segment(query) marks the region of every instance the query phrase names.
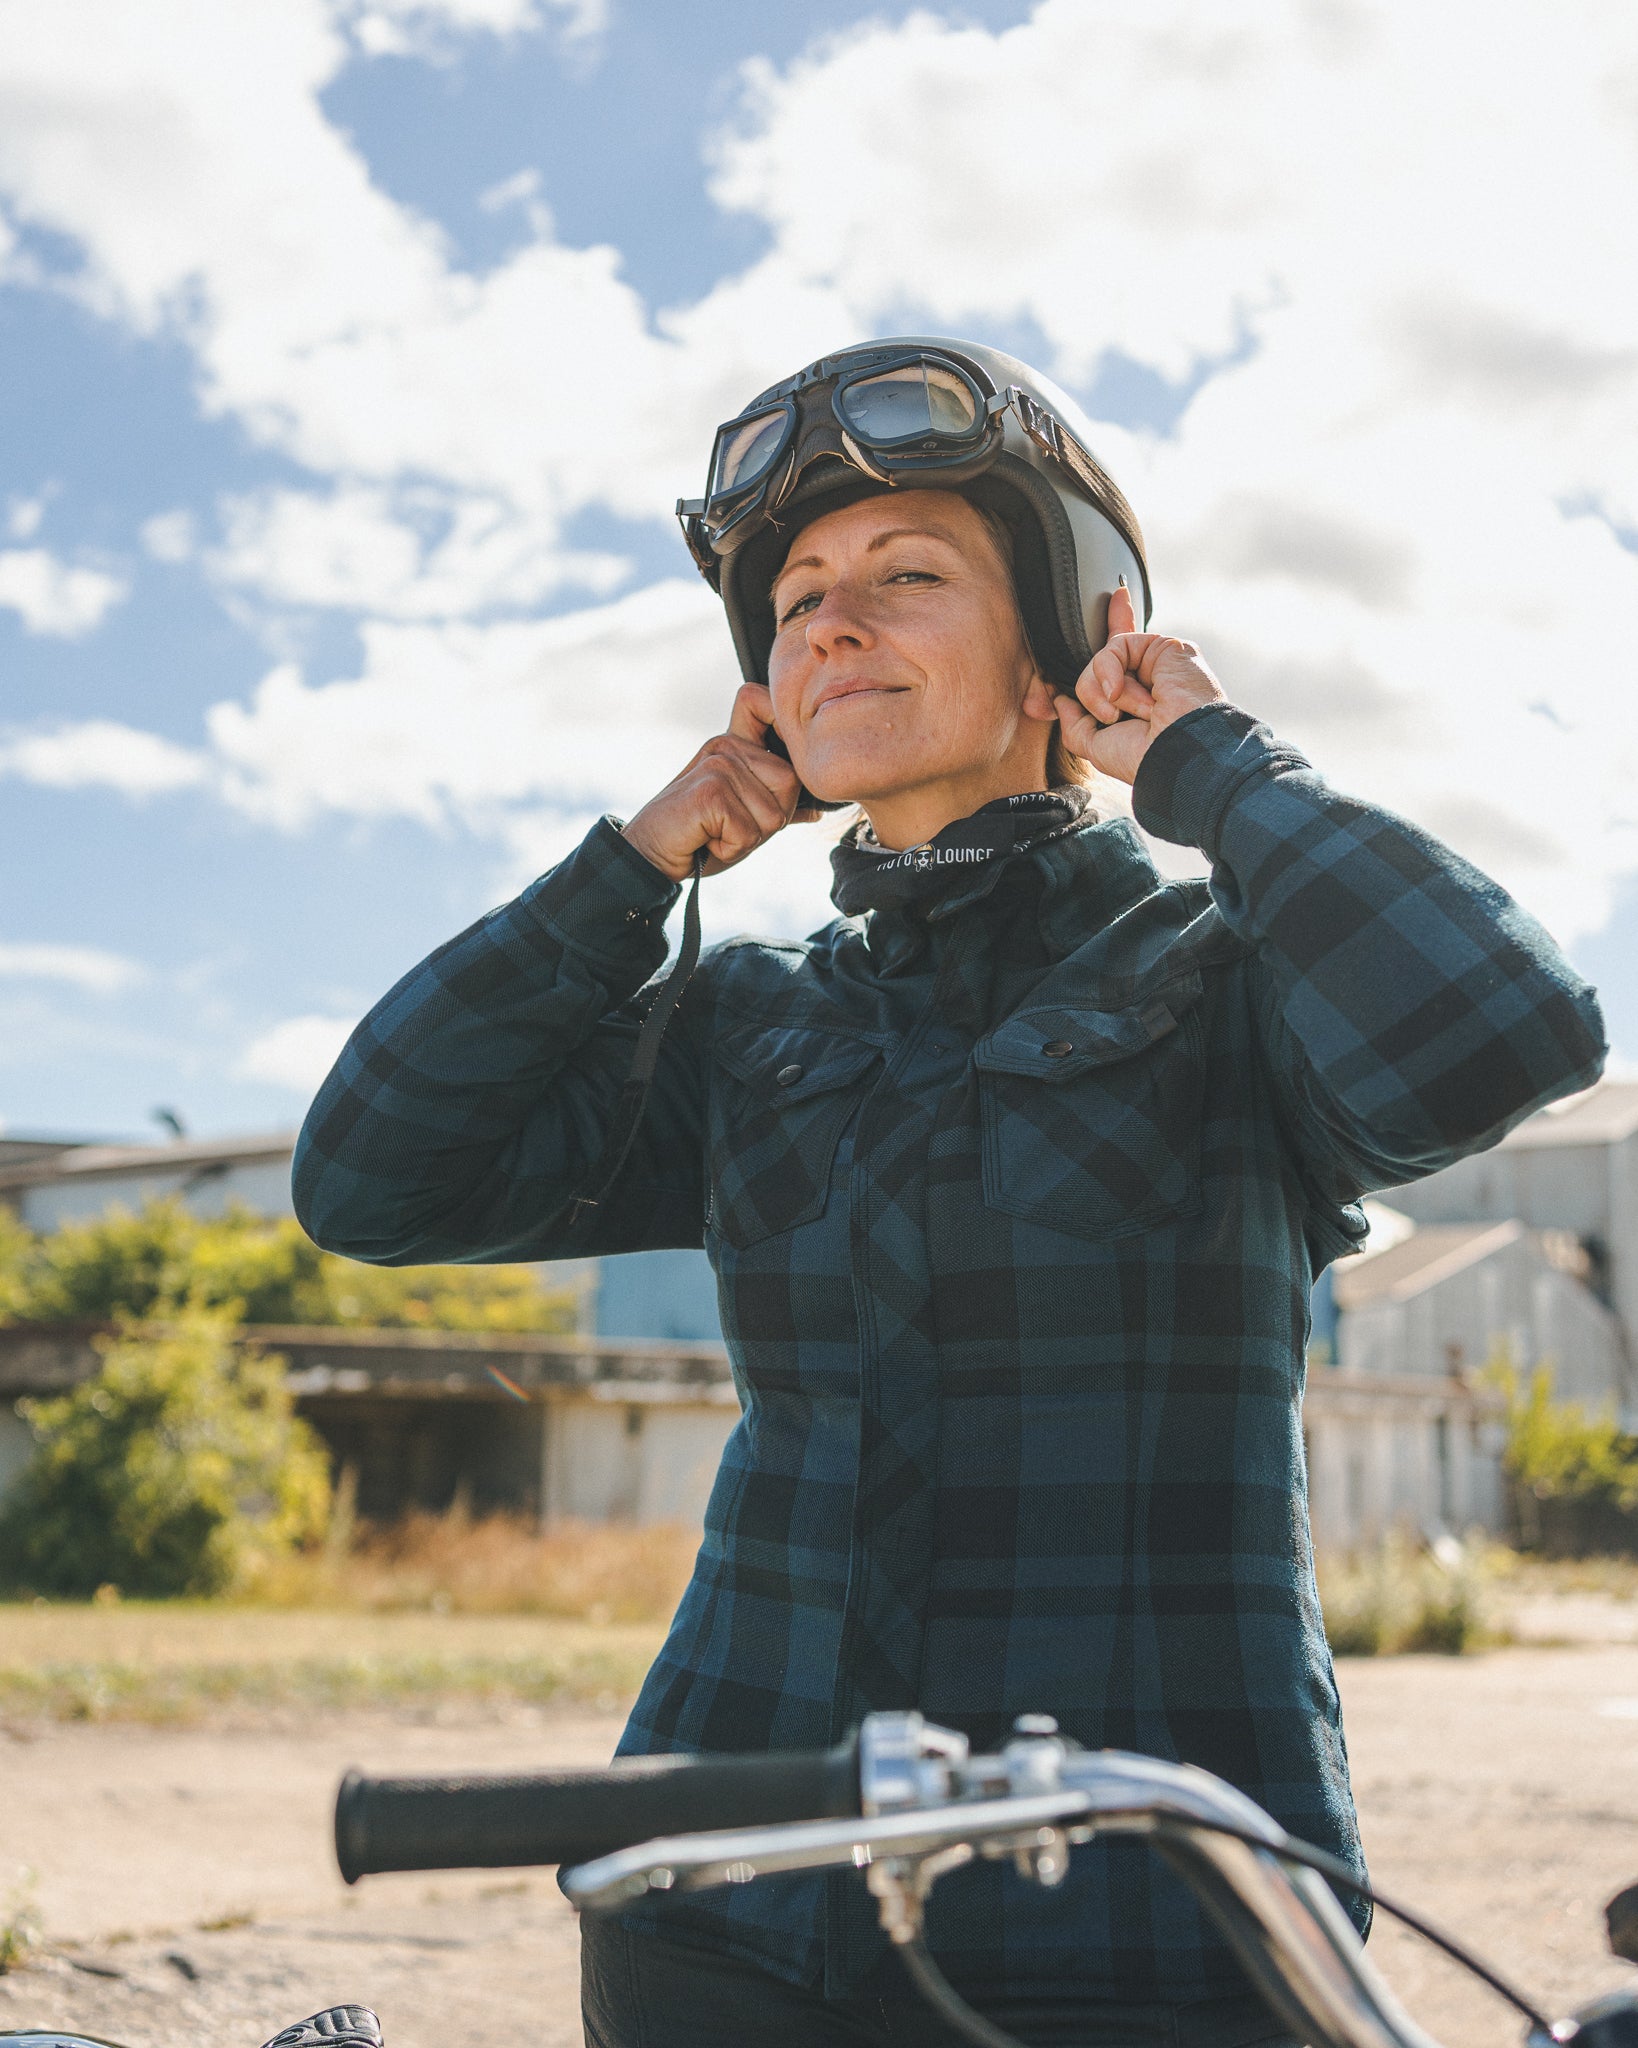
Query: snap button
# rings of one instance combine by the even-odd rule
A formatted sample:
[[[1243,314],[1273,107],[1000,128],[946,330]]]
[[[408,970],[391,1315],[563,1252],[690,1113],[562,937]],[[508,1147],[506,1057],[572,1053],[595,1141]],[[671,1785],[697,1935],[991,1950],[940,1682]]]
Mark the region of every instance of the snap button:
[[[1071,1041],[1055,1040],[1044,1044],[1041,1049],[1044,1056],[1055,1059],[1060,1059],[1071,1055],[1075,1049]]]
[[[799,1064],[794,1063],[784,1067],[778,1071],[775,1077],[777,1084],[782,1087],[789,1087],[803,1078],[804,1068]]]

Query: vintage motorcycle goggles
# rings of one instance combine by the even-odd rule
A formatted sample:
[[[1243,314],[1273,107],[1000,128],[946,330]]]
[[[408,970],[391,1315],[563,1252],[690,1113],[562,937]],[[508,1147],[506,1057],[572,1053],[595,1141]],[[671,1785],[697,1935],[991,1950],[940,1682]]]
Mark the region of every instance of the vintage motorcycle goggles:
[[[707,570],[755,534],[791,495],[810,463],[823,457],[836,458],[878,482],[893,483],[933,474],[946,483],[958,483],[988,468],[1002,448],[1004,417],[1010,409],[1033,441],[1084,487],[1092,488],[1096,465],[1059,420],[1016,386],[998,392],[979,368],[946,353],[915,351],[865,365],[756,406],[717,429],[704,498],[678,501],[677,513],[694,559]]]

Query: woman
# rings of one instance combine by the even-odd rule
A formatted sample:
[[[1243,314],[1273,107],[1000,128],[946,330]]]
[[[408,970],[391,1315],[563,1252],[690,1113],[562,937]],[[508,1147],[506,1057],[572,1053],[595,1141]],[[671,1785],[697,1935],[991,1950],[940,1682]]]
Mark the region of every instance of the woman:
[[[819,1747],[874,1710],[913,1707],[995,1749],[1019,1712],[1051,1712],[1074,1739],[1197,1762],[1237,1783],[1297,1834],[1359,1862],[1339,1713],[1312,1580],[1299,1415],[1309,1291],[1319,1268],[1360,1241],[1359,1195],[1436,1169],[1599,1072],[1603,1040],[1594,997],[1505,894],[1419,830],[1329,789],[1302,758],[1229,703],[1194,647],[1138,628],[1142,540],[1067,400],[1010,358],[964,344],[914,340],[843,351],[773,388],[719,433],[706,499],[684,511],[695,556],[723,594],[745,677],[728,727],[624,827],[605,819],[568,860],[416,969],[361,1025],[309,1116],[295,1170],[300,1215],[321,1244],[369,1260],[527,1259],[705,1243],[745,1412],[726,1449],[694,1577],[622,1740],[623,1752]],[[930,1905],[930,1945],[963,1994],[1027,2040],[1246,2044],[1275,2028],[1184,1888],[1138,1845],[1090,1844],[1051,1893],[989,1865],[945,1879]],[[851,1877],[796,1879],[643,1907],[585,1931],[587,2035],[598,2045],[933,2039]],[[737,862],[794,820],[845,800],[863,811],[834,854],[838,920],[801,945],[737,941],[709,953],[683,995],[644,993],[680,883]],[[1163,884],[1130,826],[1090,810],[1082,763],[1129,783],[1142,825],[1210,856],[1211,884]]]

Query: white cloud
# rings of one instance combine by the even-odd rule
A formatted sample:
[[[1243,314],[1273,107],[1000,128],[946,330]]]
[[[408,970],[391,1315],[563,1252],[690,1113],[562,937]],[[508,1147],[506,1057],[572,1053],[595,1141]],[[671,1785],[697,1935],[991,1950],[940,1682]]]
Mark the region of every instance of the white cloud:
[[[1169,439],[1102,430],[1099,443],[1149,530],[1162,622],[1201,640],[1233,693],[1313,749],[1332,775],[1444,829],[1571,936],[1604,921],[1614,878],[1638,867],[1638,715],[1624,669],[1638,608],[1638,561],[1612,529],[1638,525],[1630,452],[1638,425],[1638,282],[1624,245],[1638,171],[1638,19],[1598,0],[1575,7],[1573,33],[1537,13],[1379,0],[1347,8],[1268,0],[1227,13],[1161,0],[1136,19],[1107,0],[1045,0],[1028,22],[996,35],[924,16],[855,30],[785,69],[749,66],[743,124],[718,147],[716,192],[774,228],[766,275],[842,296],[863,332],[919,306],[928,323],[984,333],[1000,321],[1034,323],[1056,374],[1085,381],[1114,349],[1176,380],[1250,336],[1251,349],[1208,379]]]
[[[207,779],[210,767],[201,755],[151,733],[99,719],[0,741],[0,771],[51,788],[110,787],[136,799],[199,785]]]
[[[100,949],[57,943],[0,943],[0,979],[49,980],[69,984],[96,995],[114,994],[146,978],[144,968],[129,958]]]
[[[724,721],[738,682],[718,606],[703,586],[678,580],[657,584],[614,603],[559,617],[486,626],[369,624],[363,631],[364,663],[358,677],[314,687],[288,664],[266,675],[249,704],[222,702],[208,714],[209,733],[231,802],[292,828],[326,809],[363,817],[411,817],[434,827],[462,821],[501,830],[506,813],[521,805],[580,812],[637,805],[679,770],[694,749]]]
[[[238,1078],[269,1083],[309,1098],[327,1075],[356,1021],[306,1013],[285,1020],[257,1036],[245,1049],[234,1070]]]
[[[85,250],[79,296],[139,332],[179,335],[194,352],[204,404],[310,471],[313,482],[231,502],[211,573],[269,606],[341,606],[367,615],[359,674],[317,684],[286,668],[211,716],[211,760],[170,747],[153,788],[215,777],[233,802],[289,825],[328,809],[484,830],[517,860],[605,802],[629,807],[675,767],[732,691],[726,637],[705,593],[668,584],[549,623],[518,616],[568,586],[606,593],[618,565],[568,550],[565,523],[588,506],[645,519],[696,486],[711,428],[761,384],[826,346],[910,317],[977,333],[1034,328],[1050,371],[1086,382],[1111,350],[1173,380],[1216,365],[1169,438],[1101,429],[1100,447],[1145,518],[1164,622],[1200,638],[1232,691],[1313,749],[1332,774],[1446,829],[1570,935],[1602,920],[1616,879],[1638,869],[1638,707],[1625,678],[1638,603],[1638,495],[1629,454],[1638,426],[1638,299],[1625,226],[1638,176],[1638,16],[1609,0],[1573,0],[1568,16],[1454,0],[1251,0],[1230,11],[1157,0],[1137,16],[1107,0],[1044,0],[1029,20],[998,34],[922,15],[859,28],[783,68],[751,66],[739,126],[716,149],[716,195],[768,224],[769,253],[689,307],[653,311],[623,279],[618,251],[564,247],[540,209],[526,245],[481,277],[461,270],[439,230],[380,191],[320,100],[368,15],[382,37],[519,31],[541,16],[526,0],[400,0],[333,11],[316,1],[0,3],[0,178],[19,222],[57,230]],[[491,189],[490,204],[541,204],[526,172]]]
[[[187,508],[177,508],[170,511],[152,516],[141,525],[140,534],[143,546],[154,559],[167,564],[180,564],[190,559],[196,550],[195,522],[192,513]]]
[[[95,630],[109,610],[127,595],[128,585],[121,578],[96,569],[65,564],[43,548],[0,550],[0,606],[17,612],[30,634],[77,639]]]
[[[362,610],[379,617],[436,618],[533,607],[566,584],[605,593],[621,580],[630,565],[609,553],[561,550],[550,527],[524,516],[500,499],[421,486],[395,491],[350,484],[325,495],[283,488],[231,499],[224,505],[225,539],[210,557],[211,572],[224,583],[250,589],[277,603]]]
[[[602,29],[606,21],[606,0],[338,0],[337,13],[349,22],[361,48],[369,55],[405,55],[437,53],[444,37],[484,31],[501,36],[516,35],[541,26],[550,18],[559,18],[566,33],[574,38],[590,37]]]
[[[8,537],[15,540],[29,540],[37,533],[44,516],[45,500],[42,496],[13,498],[8,505],[5,524]]]

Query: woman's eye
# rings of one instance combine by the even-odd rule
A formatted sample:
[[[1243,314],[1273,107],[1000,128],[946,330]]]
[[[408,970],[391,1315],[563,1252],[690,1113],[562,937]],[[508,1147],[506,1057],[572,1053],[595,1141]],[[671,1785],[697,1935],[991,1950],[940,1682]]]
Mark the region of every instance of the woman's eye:
[[[778,622],[781,626],[815,608],[820,601],[820,592],[809,592],[793,601],[780,615]]]
[[[895,583],[920,584],[935,583],[941,580],[934,571],[907,569],[890,573],[887,581]]]

